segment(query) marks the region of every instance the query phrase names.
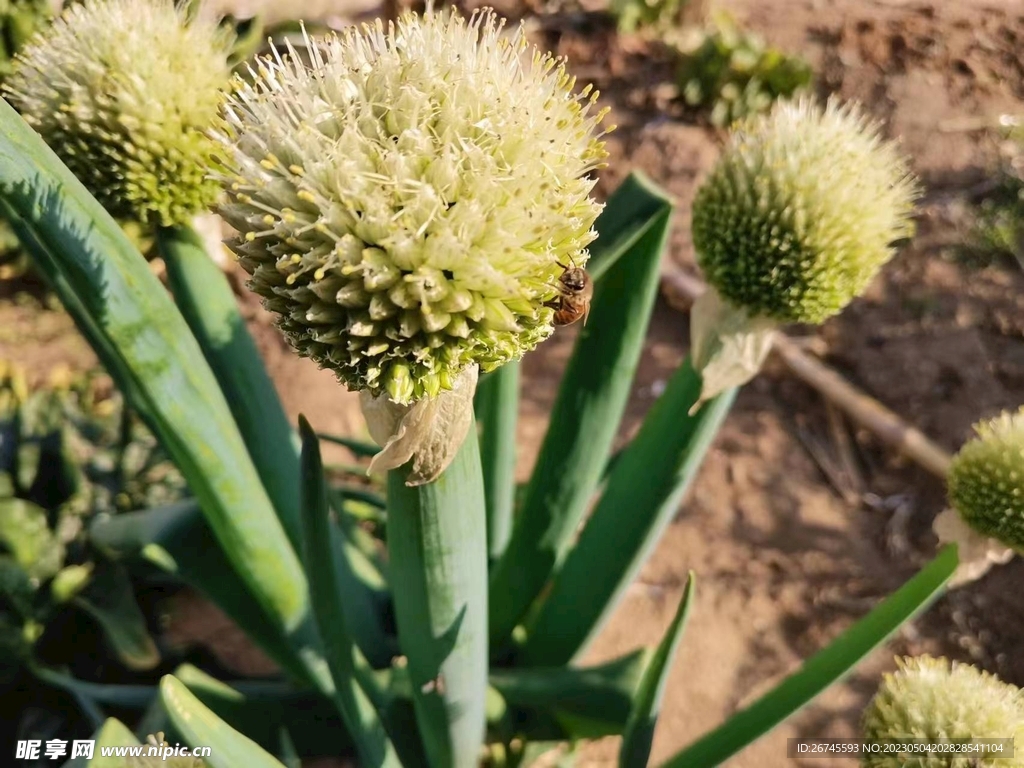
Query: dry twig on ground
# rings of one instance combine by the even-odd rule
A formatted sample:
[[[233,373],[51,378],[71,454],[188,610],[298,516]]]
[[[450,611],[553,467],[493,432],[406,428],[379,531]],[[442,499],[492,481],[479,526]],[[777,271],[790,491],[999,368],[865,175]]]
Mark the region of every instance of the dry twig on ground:
[[[779,332],[774,343],[773,350],[797,377],[820,392],[826,399],[843,411],[857,423],[874,433],[878,438],[939,477],[944,478],[952,457],[920,431],[907,423],[896,414],[873,398],[857,389],[839,374],[804,351],[799,344]],[[703,282],[677,268],[668,267],[662,276],[662,285],[669,300],[681,308],[689,306],[705,289]]]

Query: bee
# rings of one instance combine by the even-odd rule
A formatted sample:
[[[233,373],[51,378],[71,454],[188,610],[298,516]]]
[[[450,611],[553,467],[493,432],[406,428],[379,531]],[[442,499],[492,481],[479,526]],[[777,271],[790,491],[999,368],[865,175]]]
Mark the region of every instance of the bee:
[[[564,270],[558,279],[557,287],[558,296],[544,305],[554,310],[554,323],[558,326],[565,326],[570,325],[582,318],[585,326],[589,314],[591,301],[593,294],[593,282],[585,270],[573,264],[571,267],[558,263]]]

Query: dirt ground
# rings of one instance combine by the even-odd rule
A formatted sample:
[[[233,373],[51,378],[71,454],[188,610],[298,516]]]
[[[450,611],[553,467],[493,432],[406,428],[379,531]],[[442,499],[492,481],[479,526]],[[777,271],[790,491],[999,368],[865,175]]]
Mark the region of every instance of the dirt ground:
[[[969,435],[972,422],[1024,402],[1024,274],[1011,263],[976,264],[957,257],[967,224],[966,204],[991,177],[1000,142],[989,128],[1002,113],[1024,114],[1024,0],[719,0],[721,6],[776,45],[806,55],[816,67],[818,91],[860,100],[891,136],[899,136],[926,186],[916,238],[884,271],[865,297],[816,332],[826,347],[825,361],[953,452]],[[688,569],[698,573],[697,600],[669,685],[651,759],[655,765],[766,690],[903,582],[935,553],[930,521],[945,505],[942,482],[850,427],[859,458],[859,480],[839,489],[827,480],[814,456],[835,452],[835,423],[820,398],[774,363],[741,394],[680,513],[588,659],[599,661],[659,640],[675,609]],[[669,258],[694,271],[687,210],[697,183],[716,158],[721,137],[667,103],[672,70],[655,49],[636,38],[619,38],[597,16],[562,9],[539,33],[549,46],[567,55],[580,80],[597,82],[619,128],[611,137],[612,161],[600,184],[606,194],[633,168],[641,168],[675,195],[679,205]],[[1018,560],[947,596],[805,711],[728,762],[734,768],[787,765],[786,738],[796,736],[855,736],[857,717],[896,654],[940,653],[977,664],[1018,685],[1024,685],[1024,618],[1017,595],[1024,565]],[[259,342],[291,413],[305,412],[323,431],[361,432],[355,399],[336,386],[331,376],[290,355],[253,303],[246,302]],[[60,363],[83,367],[92,359],[61,314],[4,300],[0,307],[0,356],[21,359],[41,371]],[[520,432],[520,477],[529,474],[574,336],[563,331],[526,360]],[[688,347],[687,317],[662,302],[656,310],[623,433],[629,436]],[[586,746],[579,761],[588,766],[613,765],[618,745],[611,739]],[[191,636],[225,637],[217,616],[193,613]],[[221,641],[221,651],[255,672],[261,660]],[[808,762],[818,768],[844,763],[821,759]],[[523,10],[511,4],[499,9],[515,16]]]

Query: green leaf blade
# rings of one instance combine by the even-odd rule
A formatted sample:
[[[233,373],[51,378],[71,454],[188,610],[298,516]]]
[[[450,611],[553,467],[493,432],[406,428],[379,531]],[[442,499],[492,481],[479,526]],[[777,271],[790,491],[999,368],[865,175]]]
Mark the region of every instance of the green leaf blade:
[[[487,516],[488,552],[490,560],[497,560],[504,552],[511,534],[514,508],[516,455],[516,426],[518,414],[520,382],[520,362],[513,361],[482,377],[478,385],[474,406],[476,417],[481,426],[479,441],[485,491]]]
[[[43,682],[70,692],[74,692],[99,704],[137,709],[146,708],[158,693],[156,687],[148,685],[114,684],[103,684],[79,680],[61,672],[33,665],[29,667],[34,675]]]
[[[225,683],[188,664],[176,668],[173,673],[202,703],[234,729],[246,735],[273,754],[281,750],[281,735],[284,730],[297,739],[305,755],[352,753],[352,739],[339,719],[333,704],[313,690],[293,686],[286,683],[242,680]]]
[[[175,727],[191,747],[210,747],[211,754],[203,759],[212,768],[284,768],[282,764],[253,741],[233,729],[207,707],[180,681],[171,675],[165,675],[160,682],[161,699]]]
[[[700,394],[701,379],[687,358],[670,379],[663,393],[648,413],[636,436],[615,460],[601,497],[533,620],[519,658],[526,665],[555,666],[579,657],[605,624],[678,511],[680,503],[698,471],[735,398],[736,389],[724,393],[690,417],[689,410]]]
[[[297,679],[315,682],[316,677],[288,643],[277,625],[251,593],[221,550],[195,502],[190,500],[173,505],[145,511],[99,516],[90,524],[89,531],[90,539],[109,556],[116,558],[142,557],[149,560],[164,570],[175,574],[205,595],[222,610],[279,665]]]
[[[334,699],[350,733],[353,737],[364,766],[400,766],[398,758],[376,710],[357,680],[354,657],[357,651],[346,624],[344,606],[337,587],[335,556],[340,553],[331,547],[331,512],[317,436],[304,418],[300,416],[299,425],[301,441],[302,528],[305,557],[315,619],[324,645],[326,658],[334,683]]]
[[[656,650],[641,679],[625,729],[619,755],[619,768],[646,768],[650,754],[656,722],[668,676],[685,629],[693,599],[695,579],[694,574],[690,572],[679,607],[663,639]]]
[[[0,197],[25,243],[110,371],[181,469],[233,565],[274,619],[289,629],[299,626],[308,612],[307,593],[302,570],[254,468],[215,379],[180,313],[119,226],[7,103],[0,101]]]
[[[300,473],[296,437],[254,341],[245,324],[226,276],[208,254],[201,238],[188,226],[161,230],[156,241],[166,266],[169,285],[178,307],[193,333],[225,396],[250,456],[293,547],[299,547],[299,479]]]
[[[884,641],[904,623],[918,614],[937,598],[946,581],[952,576],[958,564],[956,545],[946,545],[936,557],[898,590],[886,598],[868,614],[806,662],[800,669],[750,706],[734,715],[726,722],[668,760],[661,768],[709,768],[720,764],[772,729],[850,671],[856,663]]]
[[[102,747],[120,747],[135,746],[141,744],[134,735],[123,723],[113,718],[108,718],[93,736],[95,743],[92,758],[77,757],[65,764],[65,768],[126,768],[128,763],[126,756],[101,756]]]
[[[638,650],[596,666],[584,667],[520,668],[494,669],[490,676],[491,685],[500,693],[509,707],[524,708],[555,719],[560,727],[550,735],[562,738],[594,738],[621,733],[628,720],[634,695],[648,662],[649,652]]]
[[[629,249],[610,263],[596,287],[589,322],[581,331],[552,410],[551,421],[508,546],[492,574],[490,628],[492,653],[501,653],[517,625],[553,573],[558,569],[573,541],[578,525],[599,483],[629,395],[656,296],[659,279],[659,265],[669,229],[672,204],[659,190],[633,176],[615,193],[596,225],[599,233],[615,243],[625,243]],[[621,208],[645,210],[646,219],[626,218],[624,222],[635,229],[625,232],[608,231],[608,227],[622,223],[617,211]],[[638,206],[633,199],[638,196],[644,204]]]
[[[149,634],[144,616],[136,600],[132,583],[126,570],[118,564],[104,564],[96,572],[87,590],[82,594],[72,599],[72,603],[90,615],[100,626],[110,646],[124,665],[133,670],[147,670],[159,665],[160,655],[155,643]]]

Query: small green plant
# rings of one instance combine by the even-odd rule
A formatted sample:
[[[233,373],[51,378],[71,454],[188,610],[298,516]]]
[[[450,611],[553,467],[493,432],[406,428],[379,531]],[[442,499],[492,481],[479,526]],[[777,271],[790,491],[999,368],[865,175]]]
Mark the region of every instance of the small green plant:
[[[631,33],[641,29],[660,31],[667,31],[677,27],[684,13],[692,5],[692,0],[613,0],[608,8],[615,18],[620,32]]]
[[[960,250],[969,263],[986,266],[1009,255],[1024,267],[1024,119],[1018,116],[1004,115],[997,121],[1001,136],[1001,162],[995,172],[993,184],[973,210],[974,221],[965,243]]]
[[[124,411],[119,397],[95,377],[60,374],[47,386],[30,388],[21,372],[10,366],[0,365],[0,647],[0,693],[15,700],[34,695],[24,680],[34,677],[37,683],[62,687],[62,674],[77,662],[60,636],[71,627],[90,626],[105,638],[107,648],[123,669],[138,671],[152,669],[160,661],[126,568],[97,549],[87,532],[90,523],[105,516],[172,503],[185,495],[184,480],[137,418]]]
[[[1024,266],[1024,179],[1013,169],[1000,170],[997,187],[976,206],[974,224],[964,250],[971,262],[984,265],[1009,256]]]
[[[681,98],[688,107],[705,112],[713,126],[725,127],[742,118],[768,110],[776,100],[794,96],[811,85],[813,72],[809,64],[798,56],[788,54],[766,45],[758,36],[743,30],[728,16],[720,14],[708,29],[677,32],[669,37],[669,43],[678,53],[677,82]]]
[[[195,495],[195,503],[95,518],[89,537],[108,557],[155,567],[205,592],[279,664],[290,688],[334,708],[362,765],[472,768],[482,760],[518,765],[547,744],[622,734],[622,768],[646,767],[668,669],[682,637],[695,588],[691,578],[661,644],[591,668],[577,664],[672,519],[741,385],[756,373],[761,359],[736,361],[751,346],[765,351],[778,324],[795,318],[818,322],[841,310],[893,253],[888,244],[906,233],[914,188],[899,157],[852,108],[786,103],[742,126],[696,200],[693,228],[712,289],[695,313],[696,342],[630,443],[611,460],[654,305],[673,205],[664,193],[639,175],[630,176],[601,208],[590,196],[604,156],[602,117],[589,87],[579,91],[562,62],[530,47],[522,30],[508,37],[491,11],[465,18],[454,13],[404,16],[393,29],[374,24],[306,44],[309,67],[295,49],[263,60],[234,83],[212,125],[156,122],[162,93],[175,105],[186,85],[162,88],[168,74],[126,59],[47,49],[55,38],[77,46],[74,33],[37,41],[32,59],[92,68],[75,103],[99,99],[105,79],[139,77],[156,140],[182,130],[214,137],[220,211],[237,232],[230,244],[295,350],[329,368],[360,397],[375,447],[336,437],[386,476],[386,498],[369,489],[332,489],[326,481],[318,435],[304,418],[292,429],[227,284],[186,222],[165,220],[158,237],[173,301],[100,203],[149,209],[142,182],[86,190],[103,180],[91,171],[80,181],[11,108],[0,104],[0,205],[126,397],[174,459]],[[957,565],[956,549],[946,548],[916,576],[771,692],[667,762],[672,767],[717,766],[818,694],[936,596]],[[91,691],[94,698],[136,695],[149,708],[139,732],[173,731],[187,744],[212,746],[211,768],[274,767],[295,759],[291,732],[267,734],[267,717],[253,719],[240,690],[185,669],[163,678],[158,689]],[[536,466],[521,496],[514,485],[515,427],[520,385],[518,360],[554,332],[566,269],[585,268],[595,292],[568,364]],[[112,120],[59,123],[43,109],[31,119],[54,144],[76,131],[83,147]],[[173,173],[160,179],[154,216],[200,200],[192,167],[177,191]],[[171,59],[192,57],[202,37],[162,28],[160,50]],[[92,0],[81,13],[138,18],[147,0]],[[55,96],[41,91],[25,103],[52,108]],[[130,111],[125,128],[134,147],[142,143]],[[142,25],[120,24],[124,35],[147,33]],[[166,24],[188,26],[191,19],[173,12]]]

